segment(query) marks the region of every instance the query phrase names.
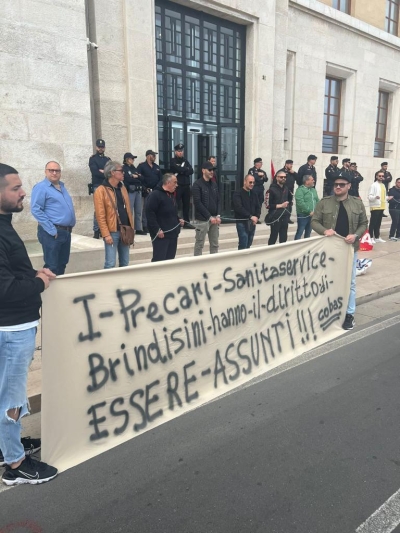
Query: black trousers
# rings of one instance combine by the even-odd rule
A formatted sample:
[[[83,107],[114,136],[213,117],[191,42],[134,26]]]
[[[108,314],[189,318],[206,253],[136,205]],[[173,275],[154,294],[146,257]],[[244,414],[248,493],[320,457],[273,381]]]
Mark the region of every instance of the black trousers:
[[[371,238],[379,238],[380,236],[380,229],[384,210],[380,209],[378,210],[372,210],[371,212],[371,216],[369,226],[369,231]]]
[[[400,238],[400,209],[389,209],[389,213],[391,217],[392,221],[391,227],[390,230],[389,237],[393,237]]]
[[[279,243],[283,243],[287,241],[288,225],[288,218],[282,219],[273,223],[270,227],[271,231],[269,240],[268,241],[268,245],[272,245],[275,244],[279,235]]]
[[[164,261],[167,260],[174,259],[176,254],[178,238],[164,238],[163,239],[157,238],[152,242],[153,249],[153,253],[152,262]]]
[[[179,185],[176,190],[176,200],[179,207],[182,202],[182,212],[183,218],[186,222],[190,222],[190,185]]]

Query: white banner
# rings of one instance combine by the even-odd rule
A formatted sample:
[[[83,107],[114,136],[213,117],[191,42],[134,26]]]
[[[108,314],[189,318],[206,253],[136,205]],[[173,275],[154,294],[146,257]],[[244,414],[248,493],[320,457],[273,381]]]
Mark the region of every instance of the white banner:
[[[338,237],[317,237],[281,245],[116,269],[69,275],[57,279],[43,295],[42,340],[42,456],[44,461],[65,470],[205,403],[267,371],[343,333],[341,326],[348,302],[353,253],[351,247]]]

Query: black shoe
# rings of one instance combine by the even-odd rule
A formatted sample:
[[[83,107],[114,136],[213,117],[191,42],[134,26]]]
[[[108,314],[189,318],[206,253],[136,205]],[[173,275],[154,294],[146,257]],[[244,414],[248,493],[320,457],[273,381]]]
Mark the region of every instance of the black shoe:
[[[51,480],[57,475],[58,471],[57,469],[43,462],[34,459],[30,457],[26,457],[18,468],[14,469],[7,465],[3,474],[2,479],[3,483],[9,486],[24,484],[40,484]]]
[[[189,223],[185,223],[183,227],[183,229],[196,229],[194,225],[193,227],[193,225]]]
[[[100,237],[100,230],[95,230],[94,233],[93,238],[95,239],[99,239]]]
[[[258,219],[257,224],[261,224],[263,223],[259,220]]]
[[[149,233],[149,229],[147,227],[143,227],[143,232],[144,230],[145,234],[148,234]]]
[[[384,217],[388,217],[389,216],[385,214],[381,215]]]
[[[288,224],[294,224],[294,222],[290,219],[289,218]]]
[[[147,235],[147,232],[143,230],[138,230],[134,233],[136,233],[136,235]]]
[[[343,323],[342,328],[345,330],[351,330],[354,328],[355,324],[354,316],[350,314],[346,314],[345,320]]]
[[[23,437],[22,439],[21,437],[21,442],[24,447],[25,454],[28,456],[31,455],[40,450],[41,446],[41,439],[38,438],[36,439],[29,437]],[[0,466],[4,466],[5,465],[4,458],[2,451],[0,449]]]

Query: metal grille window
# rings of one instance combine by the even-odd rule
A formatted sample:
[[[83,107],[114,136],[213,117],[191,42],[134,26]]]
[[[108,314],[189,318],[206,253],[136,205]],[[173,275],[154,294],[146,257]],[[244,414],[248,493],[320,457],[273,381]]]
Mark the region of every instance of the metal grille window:
[[[383,91],[379,91],[378,96],[377,116],[376,129],[374,152],[374,157],[378,157],[383,158],[385,155],[385,147],[387,127],[388,119],[389,97],[389,93]]]
[[[168,61],[181,63],[182,59],[182,29],[181,18],[180,14],[166,9],[165,16],[165,29],[166,51]]]
[[[400,0],[387,0],[386,5],[385,29],[389,33],[394,35],[398,35],[399,21],[399,16]]]
[[[348,14],[352,13],[351,12],[351,3],[350,5],[351,0],[333,0],[333,5],[332,3],[333,8],[334,8]]]
[[[334,78],[326,78],[325,83],[324,119],[323,128],[323,142],[322,151],[326,153],[337,153],[339,144],[340,111],[341,97],[342,81]]]
[[[186,17],[185,22],[185,36],[186,58],[186,62],[188,66],[195,67],[200,67],[200,30],[199,21],[191,17]]]
[[[168,112],[172,115],[178,116],[182,116],[183,108],[183,83],[182,74],[181,70],[175,69],[168,66],[166,79],[167,81],[167,108]]]

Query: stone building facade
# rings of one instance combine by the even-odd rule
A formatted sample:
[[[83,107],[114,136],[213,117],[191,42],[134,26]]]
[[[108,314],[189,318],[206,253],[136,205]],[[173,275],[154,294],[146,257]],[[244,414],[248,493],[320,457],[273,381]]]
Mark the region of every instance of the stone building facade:
[[[87,183],[91,180],[87,163],[97,137],[105,138],[108,156],[120,161],[125,151],[133,151],[143,161],[146,148],[158,150],[166,161],[171,154],[176,131],[168,125],[177,120],[183,124],[182,139],[199,151],[202,139],[221,159],[220,179],[231,185],[226,191],[227,199],[257,156],[263,157],[268,174],[271,158],[277,170],[287,158],[293,159],[296,167],[304,163],[308,154],[317,154],[318,188],[321,194],[324,170],[334,149],[339,158],[351,157],[365,179],[360,188],[363,199],[381,161],[387,161],[394,177],[399,172],[400,74],[400,41],[393,0],[180,0],[29,0],[3,0],[0,23],[0,161],[14,166],[20,171],[28,197],[34,183],[42,179],[45,163],[52,159],[59,161],[63,170],[63,178],[74,198],[78,220],[77,233],[91,234],[92,198],[87,195]],[[190,74],[177,75],[163,70],[171,59],[171,49],[177,44],[185,48],[184,56],[188,62],[191,46],[204,56],[212,46],[214,27],[218,69],[223,63],[227,70],[208,75],[205,59],[198,68],[194,56]],[[35,238],[35,224],[27,209],[18,219],[17,229],[24,238]],[[219,116],[197,120],[196,106],[208,106],[214,97]],[[156,44],[160,16],[163,35],[176,41],[157,53]],[[231,43],[236,59],[236,80],[229,73]],[[160,89],[169,99],[171,90],[178,100],[160,104]],[[179,118],[179,97],[187,113],[186,120]],[[233,148],[231,139],[236,139],[237,151],[228,164]],[[160,110],[160,105],[171,105],[176,111]],[[229,107],[234,100],[239,108],[236,112]],[[87,41],[98,44],[97,50],[87,45]],[[203,108],[198,116],[207,116]]]

